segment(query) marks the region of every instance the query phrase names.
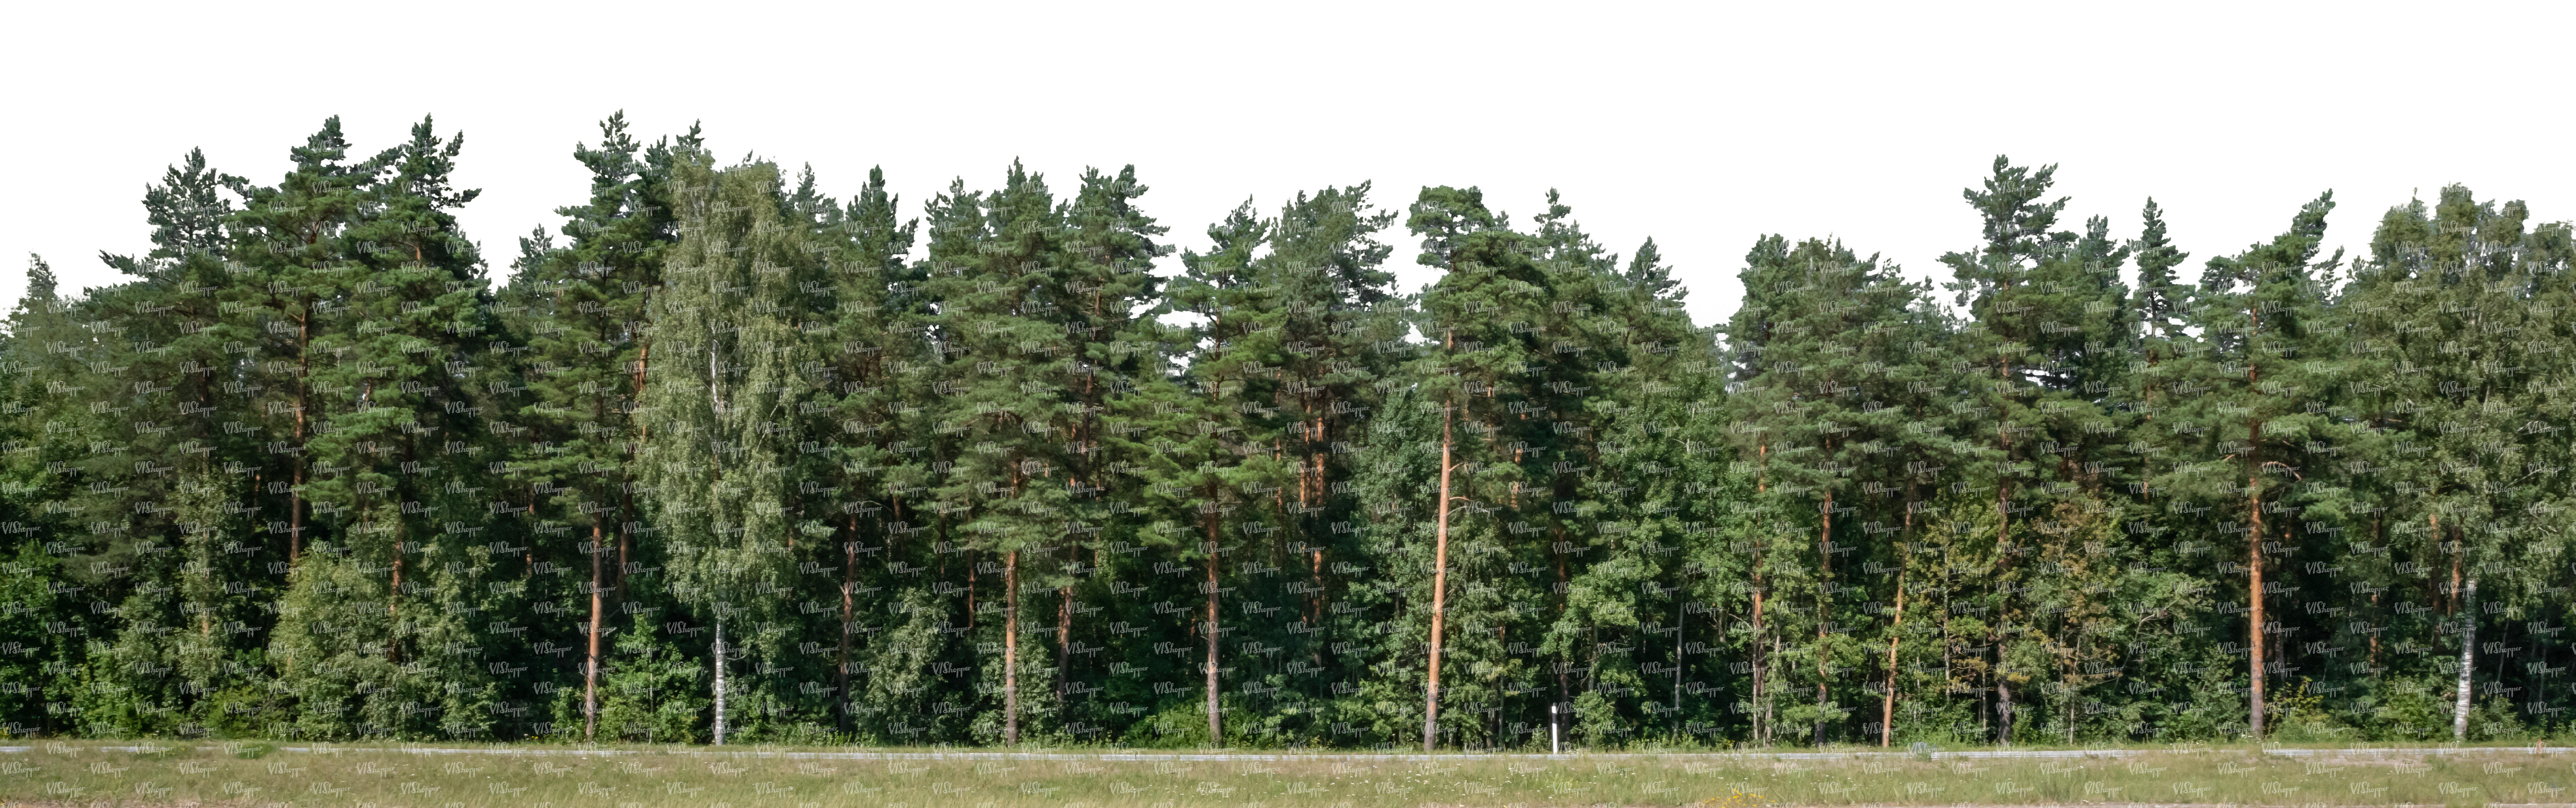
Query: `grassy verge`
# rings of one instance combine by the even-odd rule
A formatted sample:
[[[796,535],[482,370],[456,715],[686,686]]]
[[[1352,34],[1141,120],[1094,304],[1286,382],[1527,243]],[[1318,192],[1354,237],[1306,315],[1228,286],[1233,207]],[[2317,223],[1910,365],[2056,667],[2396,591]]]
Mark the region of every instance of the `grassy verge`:
[[[1939,759],[1910,755],[1797,760],[1765,754],[1582,755],[1559,760],[1443,755],[1427,760],[1358,760],[1289,754],[1264,762],[1186,761],[1148,752],[1145,760],[1101,760],[1101,750],[1049,750],[1073,759],[817,759],[792,756],[802,751],[934,752],[919,750],[658,747],[438,746],[476,753],[418,754],[393,746],[321,745],[297,752],[266,743],[38,742],[26,752],[0,755],[0,798],[12,803],[117,806],[207,805],[384,808],[1122,808],[1347,808],[1439,806],[1628,806],[2154,804],[2321,806],[2565,803],[2576,799],[2576,754],[2533,755],[2528,749],[2441,755],[2430,749],[2371,749],[2289,759],[2248,748],[2145,749],[2126,757]]]

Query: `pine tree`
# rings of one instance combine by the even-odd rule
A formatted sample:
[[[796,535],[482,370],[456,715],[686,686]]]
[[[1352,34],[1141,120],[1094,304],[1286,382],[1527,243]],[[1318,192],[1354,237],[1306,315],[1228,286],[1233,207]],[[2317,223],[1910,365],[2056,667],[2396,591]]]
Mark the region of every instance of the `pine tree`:
[[[898,199],[887,191],[882,170],[872,168],[866,185],[835,218],[829,267],[834,291],[827,320],[832,341],[823,380],[838,397],[817,415],[830,421],[807,427],[809,434],[839,436],[839,450],[819,455],[830,464],[817,472],[834,483],[825,496],[836,499],[822,516],[838,515],[839,609],[835,632],[835,724],[842,732],[856,731],[850,673],[865,661],[854,661],[853,636],[862,632],[862,618],[887,619],[892,614],[873,599],[861,604],[860,554],[896,559],[893,525],[905,518],[904,497],[894,491],[898,480],[923,474],[918,457],[896,450],[908,433],[899,428],[907,401],[928,393],[914,383],[931,355],[917,333],[925,315],[920,299],[905,291],[920,284],[920,273],[904,260],[917,235],[917,222],[898,222]],[[862,518],[878,543],[868,548]]]
[[[1692,408],[1720,387],[1709,371],[1707,345],[1682,308],[1686,293],[1672,277],[1654,240],[1644,241],[1623,269],[1591,247],[1560,205],[1552,204],[1539,235],[1565,246],[1558,252],[1584,254],[1587,278],[1558,286],[1591,286],[1598,309],[1590,322],[1592,349],[1581,353],[1601,389],[1590,412],[1600,436],[1596,444],[1602,473],[1595,483],[1603,505],[1597,528],[1613,535],[1602,560],[1586,570],[1582,583],[1597,592],[1633,592],[1635,666],[1618,671],[1638,689],[1633,699],[1619,699],[1623,720],[1633,720],[1640,732],[1662,724],[1677,742],[1684,736],[1684,692],[1690,637],[1710,638],[1705,617],[1694,627],[1693,611],[1708,612],[1693,581],[1708,574],[1704,553],[1692,551],[1714,533],[1710,514],[1694,506],[1719,465],[1694,458],[1687,440]],[[1513,666],[1498,673],[1501,678],[1518,678],[1538,671]],[[1702,475],[1676,474],[1697,465]]]
[[[410,499],[359,498],[352,475],[373,453],[350,457],[346,441],[329,457],[313,445],[326,418],[348,410],[356,389],[315,384],[323,366],[338,359],[329,352],[333,335],[361,325],[340,316],[367,278],[352,278],[376,250],[345,237],[375,206],[373,188],[401,153],[393,149],[352,164],[336,117],[290,153],[294,166],[275,186],[232,185],[245,204],[231,219],[230,281],[212,291],[222,318],[208,327],[230,352],[245,353],[255,376],[228,380],[222,392],[246,398],[233,404],[254,417],[226,423],[227,433],[246,425],[268,450],[257,467],[227,466],[251,473],[252,496],[264,513],[282,510],[285,536],[291,571],[280,615],[287,628],[269,635],[267,652],[279,686],[306,708],[294,720],[292,733],[337,737],[392,734],[409,715],[391,713],[399,698],[369,699],[361,692],[385,687],[418,701],[419,691],[401,687],[400,594],[405,551],[381,517]],[[373,414],[370,432],[385,427],[390,411]],[[386,477],[377,471],[368,482],[371,496]],[[366,294],[380,298],[392,290],[369,286]]]
[[[268,420],[285,414],[290,447],[304,446],[321,411],[310,383],[321,339],[337,324],[321,320],[337,310],[325,308],[358,284],[342,268],[351,253],[373,258],[380,245],[344,243],[343,234],[368,207],[367,190],[400,154],[390,150],[358,163],[346,163],[349,148],[335,116],[291,154],[296,168],[273,187],[236,186],[245,203],[234,219],[235,245],[232,253],[243,275],[222,291],[228,312],[258,313],[251,319],[226,323],[227,336],[237,333],[263,342],[269,399],[279,404],[258,408]],[[309,452],[290,453],[287,510],[290,557],[303,538]]]
[[[109,420],[130,430],[115,441],[149,460],[137,463],[118,509],[136,515],[125,533],[132,553],[110,550],[133,583],[116,611],[123,622],[109,652],[115,666],[100,672],[130,690],[141,712],[126,717],[136,728],[204,735],[210,727],[249,732],[248,719],[231,705],[259,699],[258,655],[227,640],[274,621],[263,592],[241,585],[281,574],[293,559],[267,560],[236,550],[255,543],[258,525],[226,498],[252,486],[216,472],[273,455],[218,425],[253,415],[220,398],[211,374],[231,362],[210,323],[221,314],[209,294],[228,283],[225,217],[233,212],[223,184],[242,182],[206,168],[201,152],[193,152],[144,195],[154,248],[144,260],[102,255],[104,261],[140,279],[103,289],[89,299],[93,328],[105,327],[121,338],[101,345],[101,379],[135,394],[127,406],[103,405],[107,411],[142,410],[155,416]],[[156,415],[174,409],[179,419]]]
[[[2112,244],[2100,219],[2088,223],[2086,234],[2051,230],[2067,199],[2044,199],[2054,182],[2054,165],[2031,170],[1999,156],[1981,189],[1967,189],[1962,195],[1984,220],[1985,245],[1940,257],[1955,275],[1949,287],[1974,320],[1961,335],[1958,352],[1984,378],[1970,382],[1961,412],[1993,413],[1976,419],[1984,446],[1971,461],[1978,475],[1953,487],[1958,495],[1990,488],[1994,591],[1982,597],[1995,619],[1963,627],[1993,639],[1994,726],[1998,742],[2011,743],[2018,726],[2014,687],[2058,666],[2046,642],[2031,632],[2034,611],[2062,606],[2023,597],[2043,563],[2105,530],[2109,514],[2098,498],[2103,475],[2079,461],[2084,446],[2118,433],[2096,398],[2110,391],[2115,371],[2125,365],[2122,308],[2129,296],[2116,277],[2126,252]],[[2024,564],[2019,556],[2042,556]]]
[[[545,556],[571,560],[570,566],[547,563],[549,570],[588,570],[587,581],[568,593],[585,617],[573,635],[541,627],[548,636],[565,637],[582,647],[580,700],[565,722],[577,715],[585,739],[596,739],[600,713],[600,677],[609,625],[607,611],[633,597],[618,581],[626,567],[631,535],[619,522],[634,522],[628,491],[631,454],[641,436],[632,410],[650,349],[647,295],[658,284],[662,250],[675,240],[667,172],[671,148],[667,139],[648,147],[629,134],[622,111],[601,122],[599,149],[576,143],[573,156],[592,172],[590,195],[585,204],[560,208],[567,245],[558,247],[543,229],[522,240],[516,272],[495,306],[512,335],[530,347],[516,364],[528,394],[510,412],[533,430],[525,452],[513,452],[522,480],[543,495],[541,535],[566,535],[588,522],[577,548],[546,547]],[[554,601],[567,595],[559,585],[530,601]]]
[[[1116,596],[1080,579],[1098,577],[1101,539],[1111,527],[1133,527],[1132,501],[1109,494],[1118,467],[1138,456],[1107,439],[1113,404],[1144,380],[1160,379],[1168,369],[1156,352],[1142,349],[1141,343],[1159,338],[1164,328],[1139,313],[1151,311],[1164,296],[1162,279],[1152,273],[1152,260],[1171,251],[1156,240],[1169,230],[1139,208],[1137,200],[1147,192],[1131,164],[1112,174],[1086,168],[1076,193],[1059,212],[1066,226],[1061,254],[1053,258],[1056,280],[1041,292],[1051,299],[1049,320],[1063,336],[1062,389],[1051,405],[1060,413],[1060,457],[1068,508],[1061,521],[1063,558],[1050,558],[1041,581],[1057,593],[1052,631],[1055,641],[1052,701],[1063,727],[1072,728],[1077,633],[1088,633],[1097,627],[1076,624],[1080,593],[1090,592],[1096,601]]]
[[[1559,548],[1570,548],[1558,510],[1580,519],[1573,504],[1588,464],[1576,461],[1598,432],[1539,414],[1584,412],[1589,367],[1546,362],[1552,341],[1580,346],[1576,303],[1556,299],[1556,275],[1589,273],[1586,266],[1542,267],[1548,246],[1512,230],[1506,218],[1486,207],[1480,190],[1425,187],[1409,210],[1408,229],[1423,240],[1417,263],[1442,269],[1441,277],[1421,294],[1416,330],[1428,340],[1390,389],[1370,454],[1362,460],[1375,468],[1364,488],[1366,498],[1395,508],[1370,512],[1372,551],[1385,554],[1390,582],[1416,599],[1398,612],[1423,632],[1422,738],[1426,751],[1439,742],[1443,699],[1471,704],[1495,704],[1502,697],[1500,681],[1476,675],[1513,669],[1504,647],[1481,628],[1527,620],[1510,607],[1522,585],[1494,574],[1507,564],[1528,564],[1543,558],[1525,537],[1552,530]],[[1462,743],[1491,731],[1470,712],[1447,724]],[[1567,633],[1540,631],[1549,655],[1571,656]],[[1453,644],[1448,633],[1453,611],[1466,634]],[[1450,655],[1467,676],[1442,677]],[[1408,649],[1391,639],[1385,653],[1400,660]],[[1457,596],[1450,595],[1452,572],[1464,579]],[[1407,407],[1419,410],[1398,421],[1388,418]],[[1553,528],[1530,526],[1530,516],[1549,522]]]
[[[0,656],[27,658],[9,669],[37,686],[30,691],[9,690],[11,729],[15,732],[79,733],[88,729],[79,693],[86,672],[78,664],[103,624],[67,584],[83,567],[75,552],[87,555],[89,533],[77,527],[90,510],[80,498],[83,474],[71,467],[90,446],[91,428],[74,414],[88,409],[88,400],[72,398],[101,382],[89,377],[83,355],[99,356],[103,353],[75,323],[78,300],[61,294],[56,274],[41,256],[30,253],[24,293],[10,315],[8,365],[11,387],[7,410],[12,419],[7,488],[12,516],[8,535],[21,536],[7,563],[5,585],[29,611],[8,613],[14,653]]]
[[[342,641],[313,631],[314,624],[360,619],[338,595],[370,576],[363,559],[385,558],[385,634],[360,656],[383,655],[396,694],[438,707],[440,731],[466,738],[492,732],[498,693],[478,656],[490,651],[470,617],[485,611],[518,612],[517,599],[479,579],[498,570],[491,541],[515,531],[455,515],[516,510],[473,495],[495,484],[471,459],[471,443],[452,439],[479,426],[504,437],[516,429],[506,421],[475,423],[466,411],[482,399],[469,385],[481,334],[492,327],[480,256],[458,227],[453,212],[479,195],[449,185],[462,136],[437,137],[428,119],[412,128],[411,140],[372,159],[353,208],[322,246],[328,263],[282,268],[309,281],[298,395],[314,408],[311,435],[300,447],[316,472],[303,486],[317,513],[333,516],[338,561],[309,558],[281,611],[291,619],[299,609],[323,619],[311,623],[292,621],[272,641],[273,655],[314,667],[298,669],[320,688],[348,684],[328,658],[347,651]],[[385,695],[366,699],[362,714],[369,723],[392,731],[424,731],[430,716]]]
[[[2217,534],[2244,534],[2245,563],[2222,562],[2222,574],[2248,573],[2249,732],[2260,738],[2265,731],[2267,677],[2280,663],[2267,656],[2266,600],[2282,585],[2265,586],[2270,559],[2295,540],[2285,513],[2304,488],[2315,489],[2328,469],[2309,458],[2318,446],[2339,441],[2334,419],[2308,397],[2326,393],[2332,386],[2325,364],[2342,336],[2324,310],[2327,288],[2341,257],[2319,266],[2315,260],[2332,200],[2330,193],[2304,207],[2285,234],[2237,255],[2213,259],[2205,269],[2189,326],[2202,331],[2204,346],[2173,362],[2174,434],[2185,436],[2177,456],[2205,458],[2176,467],[2155,486],[2244,519],[2218,522]]]
[[[192,150],[143,191],[149,250],[101,257],[121,277],[74,294],[38,258],[0,342],[0,671],[0,716],[14,735],[506,739],[573,732],[639,741],[1086,742],[1163,745],[1536,744],[1540,730],[1582,746],[1924,740],[1994,743],[2221,739],[2494,740],[2553,726],[2570,570],[2576,230],[2457,187],[2389,211],[2352,267],[2320,253],[2330,195],[2303,208],[2285,233],[2176,277],[2185,258],[2153,200],[2128,241],[2100,218],[2061,231],[2053,170],[1999,162],[1968,199],[1985,224],[1980,246],[1947,256],[1957,315],[1891,265],[1828,240],[1758,239],[1740,272],[1747,298],[1722,329],[1697,330],[1655,240],[1625,260],[1600,246],[1556,193],[1519,229],[1473,189],[1423,188],[1406,221],[1439,280],[1417,296],[1396,294],[1369,185],[1326,189],[1224,216],[1167,282],[1150,265],[1167,252],[1133,169],[1086,171],[1066,198],[1017,166],[990,192],[954,184],[927,207],[928,257],[878,172],[844,202],[764,159],[718,168],[696,132],[645,145],[614,115],[575,153],[594,181],[561,225],[523,239],[512,283],[487,294],[482,257],[457,224],[459,139],[423,123],[394,148],[359,155],[328,120],[270,186],[221,173]]]
[[[2142,225],[2139,238],[2128,243],[2128,250],[2135,258],[2139,280],[2129,309],[2137,315],[2142,338],[2171,340],[2178,332],[2178,318],[2189,303],[2189,288],[2178,282],[2173,270],[2189,256],[2177,248],[2169,238],[2161,207],[2150,197],[2142,211]]]
[[[1891,533],[1908,534],[1931,477],[1950,448],[1941,434],[1920,428],[1933,387],[1917,363],[1936,358],[1922,287],[1908,283],[1894,265],[1860,257],[1839,243],[1809,240],[1791,247],[1785,239],[1768,236],[1747,255],[1747,305],[1730,328],[1739,364],[1731,430],[1759,474],[1764,518],[1757,541],[1767,557],[1758,586],[1772,603],[1799,598],[1812,613],[1814,702],[1780,711],[1780,720],[1804,723],[1820,743],[1827,725],[1852,713],[1832,699],[1830,670],[1860,664],[1861,647],[1835,628],[1863,617],[1835,614],[1833,593],[1874,588],[1835,583],[1844,555],[1890,549],[1871,539]],[[1773,659],[1758,685],[1767,694],[1791,660]],[[1892,663],[1880,720],[1892,722],[1893,676]],[[1900,568],[1905,548],[1895,547]]]
[[[1076,499],[1098,487],[1090,433],[1115,380],[1100,377],[1131,357],[1112,356],[1139,298],[1151,293],[1150,280],[1137,277],[1138,261],[1159,251],[1149,239],[1161,229],[1135,210],[1131,200],[1144,191],[1129,170],[1113,177],[1090,171],[1072,205],[1058,205],[1042,180],[1015,164],[998,192],[969,196],[960,184],[932,204],[934,212],[928,293],[938,301],[937,339],[947,360],[935,389],[946,401],[940,430],[965,447],[935,491],[945,507],[963,512],[971,547],[1001,559],[990,571],[1002,577],[1000,689],[1003,702],[994,731],[1005,745],[1020,741],[1023,715],[1021,595],[1042,587],[1059,595],[1059,632],[1070,627],[1070,577],[1039,569],[1023,582],[1023,555],[1055,553],[1093,505]],[[1069,663],[1060,633],[1058,676]]]
[[[148,186],[143,200],[154,249],[142,258],[99,253],[102,261],[126,274],[154,280],[171,280],[175,266],[196,256],[219,258],[226,253],[229,239],[224,229],[224,220],[235,212],[232,202],[221,193],[227,188],[247,181],[208,168],[202,149],[192,149],[179,165],[169,166],[160,184]]]

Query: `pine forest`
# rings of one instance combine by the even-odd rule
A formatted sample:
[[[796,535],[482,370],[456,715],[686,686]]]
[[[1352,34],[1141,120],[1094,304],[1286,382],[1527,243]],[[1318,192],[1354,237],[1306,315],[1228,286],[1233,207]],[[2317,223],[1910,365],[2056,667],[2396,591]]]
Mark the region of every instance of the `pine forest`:
[[[278,178],[233,177],[189,152],[144,194],[150,252],[101,255],[118,283],[74,292],[37,256],[0,346],[0,717],[13,737],[1500,750],[2303,741],[2516,741],[2571,734],[2576,568],[2576,230],[2459,186],[2384,211],[2338,212],[2331,192],[2279,215],[2278,234],[2223,255],[2187,255],[2150,199],[2134,221],[2062,221],[2055,167],[1998,159],[1962,193],[1984,224],[1931,267],[1908,269],[1841,240],[1770,235],[1747,246],[1732,315],[1697,323],[1655,241],[1612,250],[1553,192],[1517,221],[1475,187],[1331,186],[1239,207],[1181,249],[1134,166],[1048,178],[1014,163],[921,201],[897,199],[879,172],[836,199],[809,169],[711,154],[700,132],[643,136],[616,115],[572,152],[592,181],[504,255],[460,230],[462,137],[421,120],[407,141],[369,153],[324,121]],[[2328,226],[2368,229],[2361,255],[2325,250]],[[1399,266],[1435,279],[1399,289]]]

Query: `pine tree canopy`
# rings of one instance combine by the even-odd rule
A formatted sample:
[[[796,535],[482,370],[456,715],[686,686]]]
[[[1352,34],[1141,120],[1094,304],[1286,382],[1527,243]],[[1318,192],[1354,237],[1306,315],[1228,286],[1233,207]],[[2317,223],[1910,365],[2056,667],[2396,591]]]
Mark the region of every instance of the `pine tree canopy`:
[[[1018,162],[909,203],[874,169],[843,199],[811,168],[757,155],[721,161],[698,131],[646,137],[617,112],[570,153],[590,177],[496,269],[457,218],[482,192],[458,186],[467,140],[423,117],[399,143],[367,153],[326,119],[273,178],[231,176],[191,149],[142,191],[148,252],[99,255],[118,282],[74,293],[35,255],[0,347],[0,719],[18,737],[1532,749],[1828,745],[2527,740],[2567,731],[2576,577],[2576,228],[2456,185],[2381,212],[2360,255],[2327,250],[2338,198],[2321,192],[2256,243],[2195,257],[2152,198],[2132,222],[2070,216],[2056,168],[1997,159],[1962,194],[1981,224],[1923,274],[1839,237],[1764,235],[1733,268],[1743,299],[1721,322],[1695,322],[1661,236],[1616,252],[1552,189],[1517,221],[1477,187],[1333,185],[1243,204],[1176,240],[1134,165],[1046,176]]]

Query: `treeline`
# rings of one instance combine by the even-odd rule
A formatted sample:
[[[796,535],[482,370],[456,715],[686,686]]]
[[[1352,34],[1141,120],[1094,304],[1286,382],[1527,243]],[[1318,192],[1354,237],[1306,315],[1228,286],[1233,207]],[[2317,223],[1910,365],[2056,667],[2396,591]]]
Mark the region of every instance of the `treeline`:
[[[1398,210],[1364,182],[1235,210],[1177,259],[1133,169],[1086,172],[1060,188],[1014,164],[993,189],[955,183],[909,215],[876,172],[846,200],[766,160],[721,163],[696,132],[645,142],[616,116],[574,154],[593,174],[588,196],[519,242],[505,285],[456,223],[459,138],[422,122],[402,145],[363,155],[328,121],[272,185],[220,173],[193,151],[145,194],[153,251],[100,257],[128,277],[74,296],[37,259],[0,351],[1,710],[15,735],[1530,748],[1558,734],[1574,745],[2515,739],[2567,728],[2573,346],[2570,229],[2454,189],[2385,212],[2364,256],[2320,255],[2332,195],[2294,211],[2279,237],[2203,263],[2194,284],[2152,201],[2133,240],[2099,218],[2062,230],[2050,169],[1997,163],[1966,199],[1983,217],[1938,290],[1833,240],[1761,238],[1744,258],[1744,303],[1724,324],[1693,324],[1654,241],[1614,255],[1557,199],[1516,223],[1471,188],[1428,187]],[[1400,252],[1439,275],[1418,293],[1394,285]]]

